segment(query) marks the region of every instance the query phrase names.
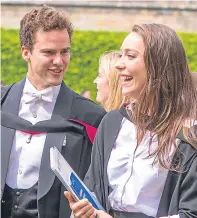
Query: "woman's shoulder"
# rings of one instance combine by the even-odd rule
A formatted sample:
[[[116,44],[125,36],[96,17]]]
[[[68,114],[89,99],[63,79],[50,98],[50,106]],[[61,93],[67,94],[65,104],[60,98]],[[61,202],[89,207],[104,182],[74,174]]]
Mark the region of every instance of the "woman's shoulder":
[[[192,119],[188,119],[186,120],[185,120],[181,129],[177,136],[177,138],[181,140],[183,144],[183,142],[184,142],[189,144],[193,146],[192,147],[197,150],[197,120]]]
[[[111,133],[116,132],[116,130],[120,128],[121,123],[124,117],[120,112],[119,110],[115,110],[108,112],[103,118],[99,126],[97,135],[100,135],[100,133],[103,137],[104,135],[108,136],[106,135],[111,135]]]
[[[125,105],[123,105],[120,109],[109,111],[111,112],[107,112],[107,114],[103,117],[106,119],[113,119],[115,117],[123,119],[123,117],[126,117],[127,119],[128,116]]]
[[[111,111],[106,113],[104,117],[103,118],[101,123],[114,123],[118,122],[122,120],[124,116],[121,114],[120,110],[113,110]]]

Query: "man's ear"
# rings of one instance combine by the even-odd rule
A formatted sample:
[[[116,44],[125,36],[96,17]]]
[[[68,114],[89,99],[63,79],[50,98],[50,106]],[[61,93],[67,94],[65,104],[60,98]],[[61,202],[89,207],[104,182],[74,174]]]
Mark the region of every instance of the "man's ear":
[[[30,49],[26,48],[28,47],[22,46],[21,49],[22,56],[25,61],[28,62],[30,61],[30,56],[31,54]]]

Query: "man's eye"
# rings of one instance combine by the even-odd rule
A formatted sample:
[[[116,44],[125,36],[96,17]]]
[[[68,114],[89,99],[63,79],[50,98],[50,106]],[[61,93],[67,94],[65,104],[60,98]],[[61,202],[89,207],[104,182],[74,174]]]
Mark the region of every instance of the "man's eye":
[[[52,51],[45,51],[46,54],[54,54],[54,52]]]
[[[65,54],[69,53],[69,50],[64,50],[60,53]]]

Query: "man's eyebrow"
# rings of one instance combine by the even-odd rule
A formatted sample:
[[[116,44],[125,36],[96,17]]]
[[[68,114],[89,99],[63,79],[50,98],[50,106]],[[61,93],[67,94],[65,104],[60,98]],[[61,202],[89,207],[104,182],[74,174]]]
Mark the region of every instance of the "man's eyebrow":
[[[42,52],[51,51],[55,52],[57,50],[54,49],[48,48],[44,48],[39,50]]]
[[[48,51],[54,51],[52,52],[58,51],[56,49],[48,48],[44,48],[39,51],[43,52]],[[62,50],[64,50],[69,51],[70,49],[70,47],[66,47],[61,49]]]
[[[70,47],[65,47],[67,48],[63,48],[62,50],[70,51]]]

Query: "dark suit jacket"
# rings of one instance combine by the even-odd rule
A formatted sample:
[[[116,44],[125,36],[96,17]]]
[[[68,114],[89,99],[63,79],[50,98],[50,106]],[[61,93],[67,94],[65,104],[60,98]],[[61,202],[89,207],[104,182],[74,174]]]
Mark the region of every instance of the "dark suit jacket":
[[[38,194],[37,192],[39,217],[42,218],[66,218],[70,216],[70,209],[67,201],[63,195],[64,188],[51,170],[50,168],[49,155],[49,150],[51,146],[55,146],[59,149],[70,164],[77,173],[83,179],[90,163],[90,156],[92,148],[92,142],[93,137],[89,131],[91,128],[95,131],[105,113],[104,109],[103,109],[91,101],[82,97],[71,90],[63,83],[62,83],[53,112],[51,120],[55,122],[62,122],[62,120],[72,120],[73,124],[78,126],[83,130],[78,132],[69,131],[65,132],[52,132],[48,133],[46,139],[42,156],[38,185]],[[15,129],[7,128],[2,125],[1,134],[2,134],[1,141],[1,158],[2,162],[1,177],[1,195],[4,188],[9,161],[10,154],[14,136],[15,134]],[[18,116],[20,100],[25,82],[25,78],[22,81],[17,83],[12,86],[2,105],[2,111],[9,114]],[[66,138],[66,145],[62,146],[65,142]]]

